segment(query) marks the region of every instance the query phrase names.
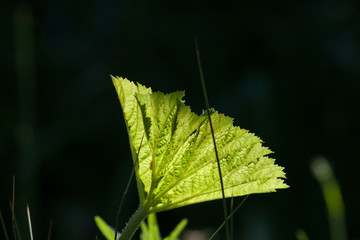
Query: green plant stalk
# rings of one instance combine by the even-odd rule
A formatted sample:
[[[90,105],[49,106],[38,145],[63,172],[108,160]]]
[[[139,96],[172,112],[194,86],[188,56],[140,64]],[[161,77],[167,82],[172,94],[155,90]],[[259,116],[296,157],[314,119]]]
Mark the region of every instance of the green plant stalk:
[[[31,217],[30,212],[29,205],[27,205],[27,213],[28,219],[29,229],[30,235],[30,239],[33,240],[33,233],[32,228]]]
[[[119,240],[130,240],[135,233],[136,231],[139,227],[142,221],[144,221],[149,214],[149,208],[144,206],[140,206],[139,208],[133,215],[123,230],[120,236]]]
[[[228,214],[226,200],[224,189],[224,186],[222,174],[217,147],[212,123],[210,113],[210,107],[207,95],[206,87],[203,73],[200,59],[200,55],[197,38],[195,38],[196,50],[197,59],[200,76],[200,80],[201,80],[204,98],[207,111],[207,113],[211,130],[214,147],[216,157],[217,161],[218,170],[221,187],[222,196],[223,204],[223,208],[225,224],[226,240],[230,240],[230,236],[228,220]]]
[[[329,181],[323,184],[322,187],[323,193],[328,210],[330,228],[331,236],[333,240],[346,240],[347,238],[345,219],[344,212],[345,212],[344,207],[341,191],[339,185],[333,176]]]
[[[218,228],[209,239],[210,240],[214,239],[214,238],[217,234],[222,228],[223,227],[225,226],[226,222],[227,221],[231,219],[235,213],[243,204],[247,199],[249,196],[250,195],[246,195],[245,197],[235,209],[231,212],[227,218]]]
[[[15,240],[20,240],[22,239],[20,233],[19,228],[15,215],[15,210],[14,205],[11,201],[10,199],[10,205],[12,217],[12,225],[14,237]],[[13,199],[16,199],[14,198],[15,194],[13,192]],[[12,188],[15,189],[15,187]],[[14,184],[13,186],[15,186]]]
[[[7,240],[9,240],[8,234],[6,228],[3,218],[1,211],[0,212],[0,219],[2,227],[4,232],[5,238]]]
[[[329,220],[331,239],[334,240],[344,240],[348,239],[346,230],[345,215],[345,209],[344,202],[342,196],[340,187],[335,177],[332,169],[329,163],[325,158],[320,156],[314,159],[311,165],[313,171],[316,178],[320,184],[323,194],[325,202],[327,207]]]

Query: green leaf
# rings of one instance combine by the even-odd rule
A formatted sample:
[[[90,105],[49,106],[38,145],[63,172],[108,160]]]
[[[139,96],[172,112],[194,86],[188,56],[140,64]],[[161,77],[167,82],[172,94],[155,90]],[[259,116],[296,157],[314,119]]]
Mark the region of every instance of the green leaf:
[[[183,219],[175,228],[170,234],[168,237],[164,238],[164,240],[174,240],[179,239],[179,236],[182,231],[183,231],[186,226],[188,221],[186,220],[188,219]]]
[[[147,219],[148,227],[145,222],[142,222],[141,225],[142,232],[140,236],[140,239],[143,240],[160,240],[162,239],[160,233],[159,227],[157,222],[156,215],[154,214],[150,214]]]
[[[142,232],[140,236],[140,240],[162,240],[160,232],[159,227],[155,213],[148,215],[147,222],[147,226],[145,221],[141,223],[141,228]],[[183,219],[175,228],[170,234],[168,237],[164,238],[164,240],[176,240],[187,224],[187,219]]]
[[[147,219],[147,225],[145,221],[141,222],[141,225],[140,225],[142,232],[140,235],[140,239],[143,240],[162,240],[158,224],[155,213],[149,215]],[[95,216],[94,220],[99,229],[107,240],[114,240],[114,229],[105,222],[101,217],[97,216]],[[168,237],[167,237],[163,240],[176,240],[187,224],[187,220],[183,219],[175,228]],[[119,239],[120,235],[118,232],[118,237]]]
[[[142,120],[142,113],[135,96],[137,93],[146,94],[151,94],[152,92],[150,88],[147,88],[138,83],[137,87],[134,83],[127,80],[125,81],[117,81],[116,78],[112,77],[114,85],[118,94],[119,99],[123,110],[126,125],[129,137],[130,147],[133,159],[135,164],[136,156],[142,140],[145,129]],[[149,145],[146,138],[144,138],[142,144],[140,155],[141,160],[141,164],[137,164],[135,170],[137,179],[137,183],[141,204],[145,201],[144,191],[143,186],[143,182],[139,179],[139,175],[146,179],[150,178],[150,174],[145,166],[145,165],[149,166],[151,160],[150,157],[150,152]]]
[[[136,167],[136,174],[141,204],[147,206],[150,212],[162,211],[201,202],[222,198],[220,182],[210,126],[206,114],[196,115],[185,105],[183,100],[184,92],[177,92],[166,94],[159,92],[152,93],[151,89],[122,78],[112,77],[113,82],[119,96],[129,136],[130,146],[134,161],[138,160]],[[233,126],[233,119],[211,109],[211,117],[219,155],[226,197],[271,192],[288,187],[283,181],[285,174],[282,167],[275,164],[273,159],[266,156],[272,152],[267,148],[262,146],[262,141],[253,134],[244,129]],[[140,154],[136,156],[141,144]]]
[[[95,216],[95,218],[94,219],[97,226],[103,235],[107,240],[114,240],[115,232],[115,230],[110,226],[99,216]],[[120,234],[118,233],[117,239],[119,238]]]

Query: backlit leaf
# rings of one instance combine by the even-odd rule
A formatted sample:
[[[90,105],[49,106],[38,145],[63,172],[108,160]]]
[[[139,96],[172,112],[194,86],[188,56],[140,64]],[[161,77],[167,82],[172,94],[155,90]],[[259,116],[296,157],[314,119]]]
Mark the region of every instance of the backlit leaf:
[[[222,198],[218,169],[209,122],[206,114],[198,115],[192,112],[189,107],[185,105],[183,100],[184,92],[177,92],[166,94],[159,92],[152,93],[151,89],[122,78],[113,77],[113,82],[120,99],[129,136],[130,146],[134,162],[136,162],[136,175],[141,204],[147,206],[150,212],[163,211],[191,204]],[[265,193],[288,187],[283,181],[285,174],[282,167],[275,164],[273,159],[266,156],[272,151],[262,145],[262,141],[253,134],[244,129],[233,126],[233,119],[213,110],[211,116],[218,150],[226,196],[241,196],[256,193]],[[141,148],[138,157],[137,154],[141,144]]]

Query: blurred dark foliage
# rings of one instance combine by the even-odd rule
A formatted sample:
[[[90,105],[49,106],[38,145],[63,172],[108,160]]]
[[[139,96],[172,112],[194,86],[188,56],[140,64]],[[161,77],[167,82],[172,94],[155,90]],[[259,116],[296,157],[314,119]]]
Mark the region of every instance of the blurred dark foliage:
[[[341,186],[345,201],[348,232],[350,239],[359,239],[360,200],[358,182],[359,156],[360,50],[360,20],[359,1],[352,0],[312,1],[207,1],[171,3],[167,1],[52,1],[2,2],[0,8],[1,48],[0,95],[1,112],[0,125],[0,208],[10,229],[10,213],[9,202],[12,192],[12,175],[16,174],[16,212],[24,237],[27,232],[26,217],[26,203],[30,204],[35,238],[45,239],[50,220],[54,220],[52,239],[94,239],[98,232],[93,220],[94,215],[99,214],[110,223],[114,223],[115,213],[132,167],[127,135],[119,103],[109,75],[119,75],[165,92],[186,90],[186,101],[196,113],[201,113],[203,103],[194,47],[194,36],[198,36],[203,66],[211,105],[219,111],[235,118],[235,124],[254,132],[275,152],[272,156],[284,168],[291,188],[277,193],[251,196],[236,215],[234,222],[236,239],[294,239],[295,230],[302,227],[312,239],[330,239],[325,205],[319,186],[311,174],[309,164],[314,155],[322,154],[329,159]],[[190,229],[216,228],[222,221],[222,205],[216,201],[182,208],[158,214],[158,220],[165,236],[181,218],[188,217]],[[120,219],[121,225],[125,224],[138,204],[136,188],[133,184]]]

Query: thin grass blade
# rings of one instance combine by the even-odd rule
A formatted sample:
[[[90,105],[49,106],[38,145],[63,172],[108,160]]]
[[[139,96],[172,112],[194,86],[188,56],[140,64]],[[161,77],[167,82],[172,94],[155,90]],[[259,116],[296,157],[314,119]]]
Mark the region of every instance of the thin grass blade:
[[[4,232],[5,238],[7,240],[9,240],[8,234],[6,228],[3,218],[1,211],[0,212],[0,219],[2,227]]]
[[[249,196],[250,195],[247,195],[229,215],[227,219],[226,220],[229,220],[243,204],[246,201]],[[209,239],[209,240],[213,240],[216,235],[222,228],[223,227],[225,226],[226,221],[224,221],[219,227],[213,234]]]
[[[49,226],[48,235],[47,240],[51,240],[52,228],[53,224],[53,220],[51,220]]]
[[[13,175],[13,185],[12,200],[10,200],[10,206],[12,217],[12,227],[14,236],[14,240],[21,240],[21,237],[18,224],[15,215],[15,175]]]
[[[129,188],[131,184],[135,171],[135,167],[138,161],[138,158],[136,158],[136,160],[131,172],[131,174],[128,181],[127,185],[124,192],[120,203],[118,208],[116,218],[115,225],[115,229],[114,240],[116,240],[117,233],[118,227],[118,222],[120,215],[121,210],[125,199]],[[144,136],[144,134],[143,134],[138,151],[137,156],[139,156],[142,143]]]
[[[204,78],[200,59],[200,55],[197,38],[195,37],[196,50],[198,66],[200,75],[200,81],[201,79],[203,93],[208,117],[212,135],[215,153],[217,161],[218,168],[220,181],[221,185],[223,203],[223,207],[225,223],[226,239],[230,240],[230,236],[228,223],[227,219],[228,219],[226,199],[225,196],[224,186],[221,169],[219,157],[217,149],[215,137],[212,123],[210,113],[210,107]]]
[[[30,239],[33,240],[33,236],[32,225],[30,211],[28,203],[27,205],[27,214],[29,227],[30,235]]]

